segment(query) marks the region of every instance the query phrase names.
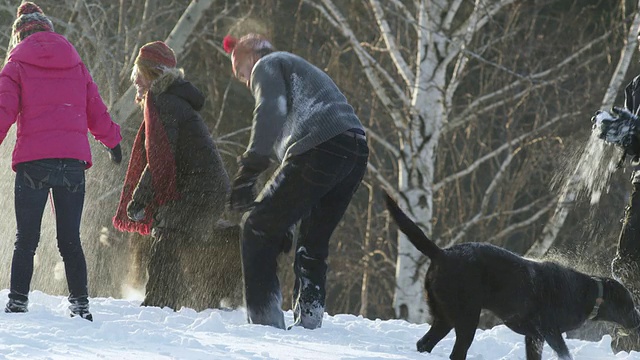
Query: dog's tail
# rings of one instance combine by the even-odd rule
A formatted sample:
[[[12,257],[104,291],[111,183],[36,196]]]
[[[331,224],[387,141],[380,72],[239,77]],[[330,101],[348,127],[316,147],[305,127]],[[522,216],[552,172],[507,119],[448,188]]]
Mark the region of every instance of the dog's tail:
[[[395,222],[396,222],[399,228],[408,238],[413,245],[421,252],[432,260],[440,256],[443,252],[443,250],[427,237],[425,233],[419,228],[417,224],[408,217],[399,207],[396,201],[392,199],[385,190],[384,195],[386,206]]]

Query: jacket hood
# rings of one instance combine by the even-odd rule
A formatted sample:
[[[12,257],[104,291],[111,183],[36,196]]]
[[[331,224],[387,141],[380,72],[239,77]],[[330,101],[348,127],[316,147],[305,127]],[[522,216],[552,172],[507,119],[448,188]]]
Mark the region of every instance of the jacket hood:
[[[190,104],[195,111],[200,111],[204,105],[205,97],[201,91],[188,81],[184,80],[184,73],[182,69],[175,68],[169,70],[164,73],[151,84],[151,91],[156,94],[167,93],[182,98]]]
[[[10,61],[15,61],[29,64],[44,68],[66,69],[74,67],[81,63],[80,57],[73,45],[63,36],[54,32],[44,31],[32,34],[22,41],[12,49],[8,59]]]

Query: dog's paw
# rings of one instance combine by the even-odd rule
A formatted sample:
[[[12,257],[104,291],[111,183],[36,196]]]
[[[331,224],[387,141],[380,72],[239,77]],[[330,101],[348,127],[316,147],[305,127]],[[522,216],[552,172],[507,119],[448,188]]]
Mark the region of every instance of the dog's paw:
[[[416,343],[417,351],[420,352],[430,352],[430,350],[428,347],[424,338],[422,338]]]

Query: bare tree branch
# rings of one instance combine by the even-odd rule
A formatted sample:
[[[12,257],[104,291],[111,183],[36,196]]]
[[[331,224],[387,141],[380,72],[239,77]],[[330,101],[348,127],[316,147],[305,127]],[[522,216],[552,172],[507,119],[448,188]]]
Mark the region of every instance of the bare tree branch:
[[[371,84],[378,97],[389,112],[389,114],[398,128],[403,129],[403,116],[399,109],[396,108],[388,95],[385,91],[381,79],[374,73],[372,64],[368,56],[364,55],[366,52],[351,29],[346,19],[341,13],[331,0],[321,0],[329,11],[322,14],[330,14],[335,21],[333,23],[337,24],[338,28],[347,39],[353,48],[360,61],[363,66],[363,70]]]
[[[227,97],[233,80],[231,78],[225,89],[222,100],[219,112],[218,117],[214,126],[214,132],[217,133],[220,124],[222,120],[227,100]]]
[[[400,156],[400,150],[394,145],[389,142],[374,131],[370,128],[366,128],[367,135],[382,145],[383,145],[383,147],[389,151],[397,158]]]
[[[485,162],[497,156],[502,152],[521,142],[527,138],[567,118],[575,116],[579,114],[579,112],[575,111],[573,112],[559,115],[533,130],[517,137],[509,142],[503,144],[497,148],[479,158],[463,170],[448,176],[433,185],[433,192],[440,190],[445,185],[471,173],[476,170]]]
[[[497,241],[497,239],[503,238],[518,230],[526,227],[532,224],[540,219],[544,215],[552,209],[555,203],[555,199],[550,201],[546,206],[542,208],[531,217],[523,221],[516,223],[510,225],[487,240],[492,243]]]
[[[504,174],[506,169],[514,158],[514,154],[510,152],[504,160],[498,172],[494,176],[490,184],[485,191],[482,202],[477,214],[469,221],[462,228],[450,241],[451,244],[456,244],[464,237],[471,226],[477,224],[482,217],[485,213],[487,209],[489,203],[489,199],[494,190],[499,183],[501,179]]]
[[[607,39],[611,32],[607,33],[590,42],[577,51],[573,53],[568,57],[564,59],[553,67],[537,73],[530,76],[525,79],[519,79],[491,93],[486,94],[475,100],[467,106],[463,112],[459,114],[445,125],[444,131],[450,131],[468,120],[472,114],[478,114],[478,107],[483,103],[496,99],[501,99],[492,105],[494,107],[499,104],[505,103],[505,96],[517,88],[530,84],[526,89],[518,94],[523,95],[529,90],[557,82],[560,79],[557,77],[551,80],[540,82],[541,79],[561,71],[575,60],[585,52],[592,49],[595,45]]]
[[[470,29],[474,33],[479,33],[477,32],[488,23],[490,19],[507,6],[515,2],[515,0],[501,0],[497,1],[493,1],[488,7],[484,6],[478,6],[481,1],[477,1],[474,12],[478,12],[476,20],[475,16],[470,16],[453,34],[455,38],[461,36]],[[478,15],[481,10],[484,14],[481,16]],[[486,2],[482,1],[483,5]]]
[[[388,193],[392,196],[396,198],[400,197],[398,191],[397,193],[396,187],[391,184],[378,170],[373,164],[369,163],[367,165],[367,169],[374,174],[376,179],[380,182]]]
[[[394,38],[388,23],[385,19],[383,10],[378,0],[370,0],[370,4],[378,24],[380,31],[389,51],[390,56],[395,65],[396,68],[404,80],[408,87],[415,82],[415,76],[400,52]]]

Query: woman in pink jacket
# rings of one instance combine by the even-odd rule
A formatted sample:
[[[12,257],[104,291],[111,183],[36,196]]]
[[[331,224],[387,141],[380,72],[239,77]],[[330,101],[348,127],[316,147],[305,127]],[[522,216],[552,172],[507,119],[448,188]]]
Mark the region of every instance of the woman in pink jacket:
[[[12,168],[16,172],[15,187],[15,206],[17,233],[12,262],[9,299],[4,312],[27,312],[29,291],[33,268],[33,258],[39,241],[42,215],[51,190],[55,210],[58,246],[64,262],[68,288],[71,315],[93,320],[89,311],[86,263],[80,241],[79,230],[84,200],[85,186],[84,170],[92,165],[87,132],[91,132],[94,137],[109,149],[111,159],[118,164],[121,159],[120,142],[121,138],[119,126],[113,122],[98,92],[97,87],[75,49],[65,37],[54,32],[52,23],[37,5],[29,2],[20,5],[13,27],[11,43],[13,47],[0,74],[0,143],[4,140],[11,125],[17,122],[17,137],[12,160]]]

